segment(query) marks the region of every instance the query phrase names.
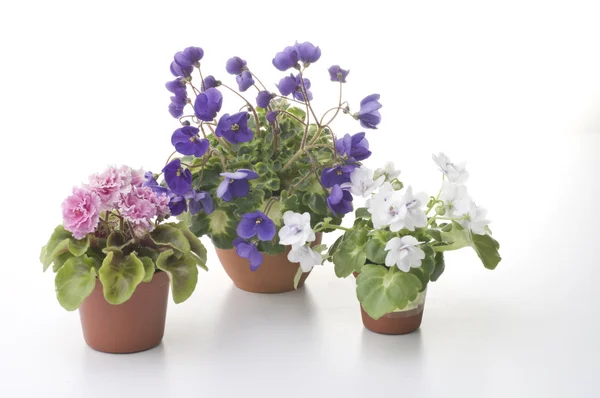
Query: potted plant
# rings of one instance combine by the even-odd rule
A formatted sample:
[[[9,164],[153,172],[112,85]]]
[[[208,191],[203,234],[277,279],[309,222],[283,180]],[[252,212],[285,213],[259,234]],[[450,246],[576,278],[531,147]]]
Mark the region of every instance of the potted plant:
[[[343,216],[352,211],[352,194],[339,186],[350,181],[350,174],[371,152],[364,132],[336,135],[332,127],[334,120],[341,115],[353,117],[366,129],[375,129],[381,120],[379,94],[366,96],[354,114],[343,97],[343,87],[349,72],[335,65],[328,69],[330,79],[338,85],[337,99],[334,105],[319,117],[313,109],[311,83],[307,76],[307,69],[321,58],[320,48],[306,42],[293,45],[276,54],[271,63],[282,73],[275,93],[267,88],[244,60],[236,56],[226,61],[225,70],[236,78],[237,89],[210,75],[206,75],[200,64],[205,52],[199,47],[190,47],[176,54],[170,68],[176,79],[167,83],[166,88],[173,94],[169,108],[171,115],[179,120],[180,126],[172,133],[171,142],[175,149],[163,170],[165,187],[182,206],[178,215],[186,221],[194,235],[210,237],[223,266],[235,285],[244,290],[255,292],[285,292],[302,285],[313,266],[299,267],[295,232],[308,229],[328,218],[331,225],[339,225]],[[193,214],[186,212],[185,201],[199,191],[214,200],[214,209]],[[306,236],[312,245],[319,245],[322,236],[318,233]],[[223,110],[223,92],[231,95],[227,113]],[[286,223],[292,227],[280,231]]]
[[[353,194],[368,198],[365,207],[357,209],[355,223],[351,229],[331,224],[329,218],[315,226],[314,232],[332,228],[342,229],[345,233],[329,248],[329,257],[334,264],[336,276],[344,278],[352,274],[356,276],[356,290],[365,327],[375,332],[387,334],[400,334],[412,332],[420,327],[428,282],[437,280],[445,269],[444,252],[469,247],[473,248],[487,269],[495,269],[501,259],[498,242],[492,238],[486,217],[486,210],[476,205],[470,197],[464,184],[468,176],[463,164],[453,163],[441,152],[434,160],[442,172],[443,178],[442,186],[437,195],[429,197],[423,193],[415,193],[410,186],[403,188],[403,183],[397,179],[399,172],[390,164],[374,172],[364,167],[356,168],[351,174],[351,182],[342,185],[342,189],[348,189]]]
[[[85,342],[96,350],[114,353],[122,353],[142,351],[158,345],[163,338],[170,279],[174,302],[184,302],[194,291],[198,276],[198,266],[206,270],[206,249],[184,223],[164,223],[178,204],[170,199],[164,189],[156,184],[153,175],[124,166],[119,168],[110,166],[104,173],[91,175],[88,184],[73,189],[72,195],[66,198],[62,205],[63,223],[56,227],[48,242],[42,249],[40,257],[44,271],[51,266],[55,274],[56,294],[60,304],[69,311],[79,310]]]

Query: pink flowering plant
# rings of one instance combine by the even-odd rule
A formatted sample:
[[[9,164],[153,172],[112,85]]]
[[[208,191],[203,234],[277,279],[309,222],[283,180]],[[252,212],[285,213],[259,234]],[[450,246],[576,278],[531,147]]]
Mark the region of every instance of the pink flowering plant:
[[[47,244],[42,249],[40,257],[44,271],[51,266],[56,275],[55,282],[58,301],[66,310],[76,310],[95,288],[97,278],[102,283],[105,299],[112,304],[121,304],[130,298],[139,284],[151,281],[155,272],[166,272],[170,277],[174,301],[178,303],[186,300],[193,292],[197,283],[198,267],[206,269],[206,249],[184,223],[163,223],[171,215],[174,204],[165,191],[148,186],[147,180],[152,180],[141,171],[125,167],[110,167],[102,173],[90,176],[88,184],[73,188],[72,195],[66,198],[62,204],[63,223],[56,227]]]
[[[170,137],[174,150],[161,174],[172,198],[180,203],[176,213],[189,223],[191,231],[198,236],[208,235],[217,248],[228,249],[235,248],[238,255],[248,259],[252,271],[259,268],[263,260],[263,253],[275,255],[284,252],[287,240],[282,241],[277,233],[284,225],[284,214],[291,212],[304,215],[306,223],[313,226],[329,217],[332,224],[340,224],[344,215],[352,211],[353,194],[343,184],[350,183],[350,173],[371,155],[365,131],[334,132],[334,121],[339,117],[353,118],[364,129],[376,129],[381,120],[379,94],[367,95],[352,111],[349,103],[343,99],[343,89],[349,72],[337,65],[316,70],[313,66],[321,57],[321,48],[304,41],[285,48],[268,61],[279,71],[274,85],[263,83],[244,59],[235,56],[224,62],[223,76],[215,77],[202,68],[203,50],[198,47],[189,47],[175,55],[170,67],[175,79],[165,85],[172,94],[168,112],[180,123]],[[309,80],[310,72],[327,74],[332,82],[332,107],[318,115],[312,105],[314,88]],[[295,263],[300,254],[293,245],[289,260]],[[211,206],[198,205],[198,195],[211,202]],[[223,93],[228,93],[233,98],[225,99]]]

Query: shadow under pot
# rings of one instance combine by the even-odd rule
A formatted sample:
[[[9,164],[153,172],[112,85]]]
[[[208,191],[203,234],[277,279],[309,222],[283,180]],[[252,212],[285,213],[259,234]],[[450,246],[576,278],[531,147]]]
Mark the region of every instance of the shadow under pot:
[[[162,340],[164,333],[170,281],[166,272],[157,271],[150,282],[143,282],[139,284],[129,300],[119,305],[113,305],[107,302],[104,296],[102,283],[97,279],[94,291],[84,300],[79,309],[84,338],[87,344],[95,350],[108,353],[130,353],[148,350],[158,345]]]
[[[416,299],[403,309],[388,313],[376,320],[369,316],[360,304],[361,315],[364,327],[371,331],[382,334],[393,335],[407,334],[415,331],[420,327],[423,316],[426,293],[426,289],[418,294]],[[355,278],[358,274],[354,272]]]
[[[295,290],[293,284],[294,278],[299,267],[299,263],[293,263],[288,260],[287,256],[291,249],[288,245],[284,253],[276,255],[263,254],[264,261],[256,271],[252,271],[250,268],[249,260],[238,256],[235,249],[222,249],[216,248],[216,253],[224,269],[233,282],[235,286],[242,290],[255,293],[281,293]],[[302,275],[298,284],[298,288],[302,287],[310,272],[304,272]],[[312,247],[320,244],[322,239],[322,233],[317,233],[315,241],[311,243]]]

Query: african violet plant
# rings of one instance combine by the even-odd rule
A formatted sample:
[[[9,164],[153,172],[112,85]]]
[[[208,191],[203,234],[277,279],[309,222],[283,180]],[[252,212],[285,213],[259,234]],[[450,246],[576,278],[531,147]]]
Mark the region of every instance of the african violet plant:
[[[292,69],[294,73],[282,76],[277,85],[277,92],[270,91],[252,71],[246,61],[236,56],[226,61],[225,70],[236,78],[237,90],[211,75],[205,75],[200,64],[205,52],[199,47],[190,47],[176,54],[170,68],[176,79],[167,83],[166,87],[172,94],[169,111],[182,125],[172,133],[171,141],[175,149],[162,172],[172,200],[180,205],[172,215],[179,215],[189,223],[191,231],[198,236],[208,235],[217,248],[228,249],[236,247],[238,255],[249,259],[252,270],[258,269],[263,260],[262,253],[279,254],[286,250],[275,231],[282,226],[284,212],[307,213],[308,223],[313,226],[328,218],[331,225],[339,225],[343,216],[352,211],[352,193],[341,185],[350,182],[350,174],[371,154],[364,132],[336,137],[331,125],[338,115],[348,115],[359,121],[363,128],[374,130],[381,120],[379,95],[373,94],[363,100],[358,111],[352,114],[347,102],[343,101],[342,90],[349,72],[335,65],[328,69],[330,80],[339,84],[339,95],[336,104],[318,118],[311,103],[313,97],[310,80],[306,77],[307,69],[321,58],[321,49],[305,41],[289,47],[276,54],[272,63],[281,73]],[[215,206],[195,208],[186,213],[186,202],[199,195],[215,201]],[[239,103],[230,103],[229,113],[221,112],[224,101],[222,91],[231,93]],[[249,100],[251,94],[256,101]]]
[[[51,265],[56,275],[55,282],[58,301],[66,310],[75,310],[93,292],[97,278],[102,282],[105,299],[112,304],[121,304],[130,298],[139,284],[151,281],[155,272],[164,271],[170,276],[173,298],[176,303],[184,302],[193,292],[197,283],[198,271],[197,266],[206,269],[206,249],[184,223],[163,223],[178,206],[177,201],[171,201],[165,190],[153,186],[152,175],[123,166],[119,168],[111,167],[102,173],[90,176],[89,183],[81,187],[75,187],[71,196],[67,197],[62,204],[63,224],[56,227],[47,245],[42,248],[40,257],[44,271]],[[191,198],[191,207],[195,206],[196,198]]]
[[[341,189],[349,189],[352,194],[368,198],[366,207],[357,209],[355,223],[351,229],[331,224],[330,219],[326,218],[309,231],[304,228],[303,233],[318,232],[332,227],[346,231],[329,249],[328,258],[333,261],[337,277],[345,277],[357,272],[357,296],[364,309],[375,320],[386,314],[412,306],[418,298],[424,299],[422,294],[430,281],[436,281],[445,270],[444,252],[471,246],[487,269],[494,269],[501,260],[498,242],[492,238],[486,217],[486,210],[476,205],[470,197],[464,184],[468,176],[463,164],[454,164],[441,152],[434,160],[443,174],[442,186],[436,197],[421,193],[415,194],[410,186],[404,188],[392,164],[374,172],[364,167],[355,168],[350,175],[351,181],[342,185]],[[303,248],[302,262],[314,265],[321,256],[318,251],[325,248],[310,249],[306,244]],[[284,228],[297,229],[291,221]]]

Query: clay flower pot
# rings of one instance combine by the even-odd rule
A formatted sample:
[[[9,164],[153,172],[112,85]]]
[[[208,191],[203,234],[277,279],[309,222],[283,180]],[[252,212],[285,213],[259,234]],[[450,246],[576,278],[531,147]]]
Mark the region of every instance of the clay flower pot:
[[[277,255],[270,255],[263,253],[264,261],[256,271],[251,271],[248,259],[238,257],[235,249],[222,249],[216,248],[217,255],[224,269],[235,285],[237,287],[248,292],[259,293],[280,293],[294,291],[293,280],[300,264],[290,262],[287,258],[288,254],[291,248],[287,246],[285,252]],[[310,272],[304,272],[298,284],[298,288],[302,287]],[[322,233],[316,233],[316,239],[310,246],[315,246],[321,243]]]
[[[131,353],[147,350],[160,344],[164,333],[166,313],[169,291],[169,278],[167,273],[158,271],[150,282],[139,284],[129,300],[122,304],[116,305],[109,304],[104,298],[102,284],[97,279],[94,291],[84,300],[79,309],[80,317],[85,341],[92,348],[98,351],[110,353]]]
[[[415,331],[420,327],[423,315],[424,307],[424,303],[415,308],[405,311],[399,311],[386,314],[376,320],[370,317],[361,306],[361,314],[363,323],[366,328],[371,331],[382,334],[394,335],[405,334]]]

